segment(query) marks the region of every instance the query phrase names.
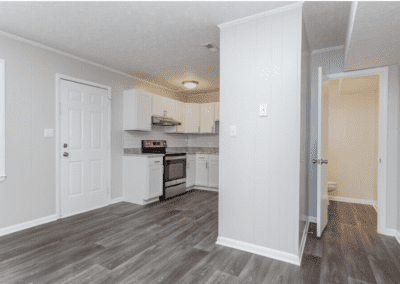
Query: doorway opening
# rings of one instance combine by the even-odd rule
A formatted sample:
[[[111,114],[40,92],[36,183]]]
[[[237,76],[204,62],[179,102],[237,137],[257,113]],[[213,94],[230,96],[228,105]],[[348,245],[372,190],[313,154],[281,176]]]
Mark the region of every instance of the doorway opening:
[[[328,158],[329,164],[327,164],[328,172],[327,180],[329,205],[328,210],[329,225],[342,224],[357,226],[363,229],[366,234],[377,234],[378,194],[379,137],[379,102],[380,74],[375,74],[355,77],[332,79],[325,81],[328,107],[323,115],[328,116]]]

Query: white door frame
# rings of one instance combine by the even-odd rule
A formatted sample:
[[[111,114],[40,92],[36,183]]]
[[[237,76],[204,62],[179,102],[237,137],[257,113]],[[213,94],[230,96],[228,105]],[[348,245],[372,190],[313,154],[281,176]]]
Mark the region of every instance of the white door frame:
[[[60,117],[61,105],[61,79],[62,79],[91,86],[106,89],[108,92],[108,97],[109,101],[108,108],[109,115],[108,116],[108,169],[108,183],[107,187],[108,201],[107,205],[109,205],[111,200],[111,97],[111,87],[92,82],[86,80],[80,79],[57,73],[56,74],[56,94],[55,107],[56,125],[55,129],[56,157],[56,209],[57,219],[63,218],[61,216],[61,143],[61,121]]]
[[[340,73],[328,74],[328,79],[335,79],[355,77],[380,74],[379,95],[379,135],[378,158],[382,158],[383,162],[379,163],[378,173],[378,212],[377,225],[378,233],[387,235],[386,220],[386,214],[387,202],[386,198],[387,194],[387,159],[388,127],[388,92],[389,68],[387,66],[375,68],[344,72]]]

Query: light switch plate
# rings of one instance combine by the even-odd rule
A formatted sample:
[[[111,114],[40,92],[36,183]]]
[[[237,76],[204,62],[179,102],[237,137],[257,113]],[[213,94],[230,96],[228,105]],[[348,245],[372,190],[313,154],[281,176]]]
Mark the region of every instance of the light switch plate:
[[[54,137],[54,130],[52,129],[44,129],[44,137]]]
[[[260,107],[260,117],[266,117],[267,115],[267,104],[261,104]]]
[[[230,126],[230,136],[232,137],[236,137],[237,136],[236,133],[236,126],[234,125],[232,126]]]

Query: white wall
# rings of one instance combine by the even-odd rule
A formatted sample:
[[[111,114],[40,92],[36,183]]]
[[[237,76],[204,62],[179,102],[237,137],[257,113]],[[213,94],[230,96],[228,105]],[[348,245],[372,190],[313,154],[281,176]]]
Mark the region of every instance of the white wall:
[[[308,217],[308,173],[307,169],[309,161],[308,140],[308,127],[309,121],[308,104],[310,96],[310,53],[304,21],[302,21],[302,39],[301,62],[301,142],[300,149],[301,153],[300,166],[300,189],[299,206],[300,210],[299,221],[299,246],[302,240],[302,237],[307,229],[306,225],[306,221]]]
[[[287,11],[221,28],[220,43],[221,47],[220,116],[220,175],[219,198],[219,241],[231,241],[244,243],[271,251],[270,249],[292,256],[298,256],[300,164],[300,74],[299,68],[301,47],[302,14],[301,7]],[[268,117],[259,117],[260,104],[268,104]],[[234,124],[237,129],[237,137],[229,137],[229,127]]]
[[[0,184],[0,229],[17,224],[56,214],[55,185],[55,138],[43,138],[44,128],[55,128],[55,74],[59,73],[112,87],[112,143],[111,147],[112,159],[112,198],[122,197],[122,166],[123,144],[122,117],[122,90],[134,88],[143,89],[153,93],[178,99],[174,94],[160,88],[151,87],[135,80],[53,52],[2,36],[0,36],[0,58],[5,59],[6,71],[6,180]]]
[[[123,131],[124,148],[141,148],[141,140],[167,140],[167,147],[188,147],[188,139],[186,134],[176,134],[174,133],[168,134],[164,132],[164,126],[152,125],[151,132],[133,131]]]
[[[310,123],[309,139],[310,143],[310,156],[308,160],[317,159],[318,126],[318,67],[322,66],[327,74],[339,73],[343,71],[344,55],[343,48],[329,51],[311,54],[311,94],[309,115]],[[308,177],[309,195],[309,215],[315,217],[317,216],[317,164],[309,163],[309,173]]]
[[[399,190],[398,185],[398,146],[400,142],[398,134],[399,120],[399,65],[391,65],[389,68],[388,101],[388,141],[387,151],[388,155],[387,166],[387,183],[386,208],[386,227],[395,230],[397,227],[397,213],[399,205],[397,201],[398,201]]]

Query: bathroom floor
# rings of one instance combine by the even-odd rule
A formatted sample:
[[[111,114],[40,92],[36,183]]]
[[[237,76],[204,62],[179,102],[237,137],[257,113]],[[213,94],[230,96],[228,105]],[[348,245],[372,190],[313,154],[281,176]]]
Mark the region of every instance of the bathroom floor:
[[[310,230],[304,253],[311,255],[321,258],[320,269],[320,283],[400,283],[400,245],[395,238],[377,234],[377,213],[373,206],[343,202],[331,201],[328,210],[329,218],[328,225],[323,234],[321,239],[315,237],[316,224],[311,223]]]

